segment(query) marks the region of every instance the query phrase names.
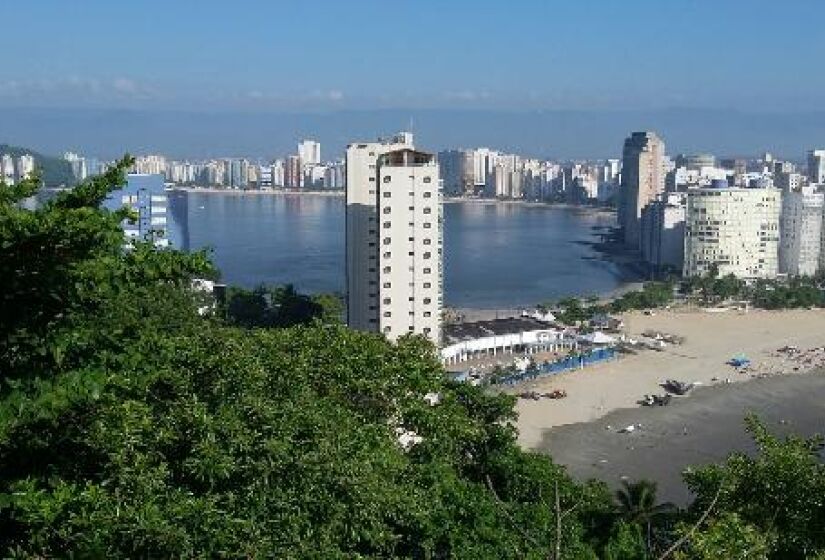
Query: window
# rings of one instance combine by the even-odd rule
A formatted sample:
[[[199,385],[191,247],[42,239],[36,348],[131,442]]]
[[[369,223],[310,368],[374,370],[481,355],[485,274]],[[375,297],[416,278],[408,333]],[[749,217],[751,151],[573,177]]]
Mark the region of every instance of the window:
[[[426,183],[431,183],[431,178],[430,176],[426,176],[423,178],[423,182]]]
[[[384,252],[383,254],[383,258],[391,258],[391,252]]]
[[[412,251],[411,250],[408,254],[408,256],[414,256],[415,253]]]
[[[425,282],[423,285],[424,288],[431,288],[431,283],[429,282]]]
[[[391,331],[391,327],[387,326],[383,328],[384,333],[390,333]]]
[[[431,298],[424,298],[423,303],[426,305],[431,303]]]
[[[424,268],[423,270],[424,274],[430,274],[431,272],[431,268]]]
[[[423,211],[424,214],[431,214],[431,210],[432,211],[430,207],[425,207]]]
[[[431,332],[431,328],[427,327],[426,326],[423,330],[424,334],[429,334]]]
[[[426,198],[430,198],[432,194],[431,192],[427,191],[423,193],[423,197]]]
[[[412,302],[416,299],[413,297],[409,297],[408,300],[410,302]]]
[[[388,318],[391,317],[391,312],[387,311],[383,313],[383,316]]]
[[[387,229],[391,227],[391,222],[384,222],[383,224],[383,228]]]
[[[388,238],[384,238],[383,243],[385,245],[389,245],[391,242],[391,238],[387,237]]]
[[[383,304],[391,304],[391,298],[384,298],[383,300]]]
[[[383,268],[383,273],[387,274],[391,272],[391,267],[388,266]]]
[[[375,177],[369,177],[369,181],[371,182],[375,182],[376,181]]]
[[[383,208],[383,213],[386,214],[390,214],[391,212],[391,207],[388,206]]]
[[[368,246],[370,247],[374,247],[376,245],[375,242],[369,242]]]
[[[391,176],[387,175],[383,177],[383,181],[384,183],[388,183],[391,182]]]
[[[424,223],[423,226],[426,230],[427,229],[431,228],[431,223],[427,222],[428,223]]]
[[[427,311],[423,313],[423,316],[426,317],[431,317],[431,312]]]
[[[431,257],[431,253],[429,252],[425,252],[423,256],[424,259],[430,259]]]
[[[383,288],[391,288],[391,284],[390,282],[387,282],[383,283]]]
[[[423,242],[424,245],[430,245],[431,243],[431,239],[424,239]]]
[[[387,191],[386,190],[383,194],[384,198],[390,198],[391,196],[391,192]]]
[[[410,211],[414,211],[414,206],[409,206],[408,209]]]

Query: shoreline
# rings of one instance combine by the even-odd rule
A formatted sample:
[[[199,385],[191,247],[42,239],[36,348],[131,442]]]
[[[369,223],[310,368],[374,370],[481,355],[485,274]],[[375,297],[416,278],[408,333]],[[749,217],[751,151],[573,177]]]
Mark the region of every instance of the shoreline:
[[[608,207],[591,206],[560,202],[550,202],[510,199],[471,198],[457,197],[445,197],[443,199],[443,204],[467,204],[490,205],[501,205],[506,206],[511,205],[529,207],[556,208],[574,210],[586,212],[612,214],[616,214],[616,209]]]
[[[343,197],[346,193],[342,190],[307,190],[293,189],[289,190],[283,189],[271,189],[267,190],[251,189],[234,189],[211,187],[200,187],[174,186],[167,189],[173,191],[189,193],[211,194],[254,195],[309,195],[320,196]]]
[[[506,200],[477,198],[443,197],[443,204],[466,204],[515,206],[533,207],[556,208],[587,212],[615,214],[616,209],[607,207],[597,207],[567,203],[518,200]],[[255,189],[234,189],[215,187],[177,186],[167,187],[167,190],[190,193],[215,194],[241,194],[264,195],[311,195],[341,197],[345,196],[345,190],[311,190],[295,189],[273,188],[265,190]]]

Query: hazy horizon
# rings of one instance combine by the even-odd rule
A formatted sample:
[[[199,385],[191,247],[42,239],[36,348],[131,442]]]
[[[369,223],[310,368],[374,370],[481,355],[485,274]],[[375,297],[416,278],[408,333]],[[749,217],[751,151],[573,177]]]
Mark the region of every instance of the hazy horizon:
[[[268,111],[197,111],[112,108],[0,108],[0,143],[18,145],[55,156],[69,150],[96,157],[113,158],[127,152],[136,154],[159,153],[178,158],[247,157],[268,160],[294,152],[297,141],[309,137],[321,141],[323,160],[339,158],[348,142],[369,140],[412,126],[419,147],[435,151],[450,148],[488,147],[539,158],[574,159],[620,157],[623,139],[633,130],[655,130],[666,140],[668,154],[708,152],[721,156],[751,156],[767,151],[792,160],[802,160],[806,150],[825,144],[825,111],[759,113],[733,110],[676,108],[649,110],[541,110],[427,109],[336,110],[304,112]]]

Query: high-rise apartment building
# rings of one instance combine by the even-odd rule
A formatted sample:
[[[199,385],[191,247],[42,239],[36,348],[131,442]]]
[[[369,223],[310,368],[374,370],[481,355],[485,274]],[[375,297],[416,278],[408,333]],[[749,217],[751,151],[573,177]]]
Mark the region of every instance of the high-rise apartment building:
[[[640,248],[643,260],[658,269],[668,269],[680,270],[684,262],[685,199],[685,193],[676,192],[662,194],[659,198],[648,205],[642,211],[640,230]]]
[[[346,251],[348,325],[355,329],[380,332],[392,340],[408,333],[423,334],[436,344],[440,344],[442,300],[442,210],[438,163],[434,155],[413,149],[411,134],[402,134],[385,141],[349,144],[346,155]]]
[[[474,169],[473,152],[465,150],[446,150],[438,153],[438,161],[444,193],[450,195],[457,196],[461,196],[468,193],[472,193],[474,185]]]
[[[800,275],[814,276],[821,266],[819,262],[823,230],[823,204],[825,197],[822,192],[817,192],[814,187],[806,186],[798,189],[783,192],[782,199],[781,231],[779,255],[780,259],[780,272],[795,276]]]
[[[642,209],[664,191],[665,181],[665,143],[653,132],[634,132],[624,142],[620,202],[620,222],[623,232],[625,244],[638,249],[640,241],[640,221]]]
[[[125,206],[133,211],[136,215],[136,219],[126,219],[122,222],[127,246],[136,241],[150,241],[157,247],[161,248],[168,247],[171,243],[171,229],[168,220],[168,203],[163,176],[159,174],[127,174],[127,184],[123,188],[110,192],[104,204],[109,210],[117,210]]]
[[[825,149],[819,149],[815,150],[808,151],[808,176],[811,183],[825,183]]]
[[[16,177],[14,161],[10,154],[3,154],[0,158],[0,182],[4,183],[8,186],[14,185],[16,182]]]
[[[311,165],[317,165],[321,163],[321,147],[319,142],[311,140],[303,140],[298,145],[298,156],[302,166]]]
[[[303,175],[300,157],[295,155],[290,155],[284,160],[283,175],[283,186],[286,188],[301,188],[303,185]]]
[[[23,154],[17,160],[17,179],[21,181],[29,177],[35,171],[35,164],[34,157],[29,154]]]
[[[685,251],[683,272],[685,276],[701,276],[707,273],[716,265],[720,276],[731,274],[740,278],[771,278],[777,275],[780,231],[781,191],[773,188],[762,189],[717,187],[691,189],[687,193],[685,236]]]

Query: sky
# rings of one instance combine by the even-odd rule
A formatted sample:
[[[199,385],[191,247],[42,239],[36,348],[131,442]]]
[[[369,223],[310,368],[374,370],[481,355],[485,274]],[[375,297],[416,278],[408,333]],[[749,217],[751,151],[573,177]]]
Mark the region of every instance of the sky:
[[[0,52],[5,53],[0,74],[0,109],[41,108],[260,114],[381,110],[582,111],[658,111],[676,108],[778,113],[816,111],[825,109],[825,0],[513,0],[425,0],[398,2],[363,0],[282,1],[278,0],[134,0],[28,0],[3,7],[4,31],[0,36]]]

